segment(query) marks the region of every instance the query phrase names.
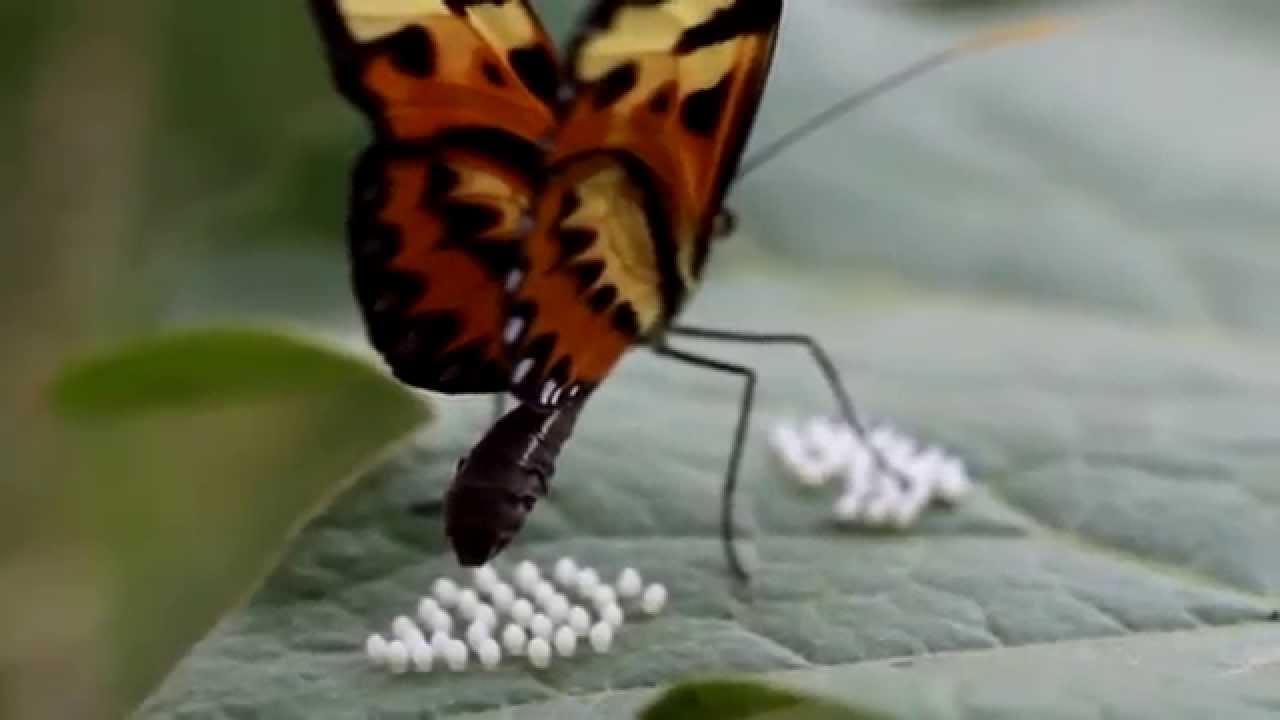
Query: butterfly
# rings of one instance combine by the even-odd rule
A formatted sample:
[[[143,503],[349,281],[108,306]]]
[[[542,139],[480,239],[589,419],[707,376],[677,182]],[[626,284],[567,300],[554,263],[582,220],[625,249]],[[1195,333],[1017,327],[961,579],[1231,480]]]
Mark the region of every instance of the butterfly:
[[[526,0],[313,0],[312,9],[323,34],[337,86],[370,119],[375,137],[353,172],[348,234],[353,283],[371,342],[401,381],[446,393],[511,393],[521,402],[470,455],[473,463],[503,465],[523,439],[541,449],[553,427],[565,437],[582,402],[630,348],[662,336],[702,277],[717,219],[764,90],[782,11],[782,0],[600,0],[589,9],[562,65],[544,28]],[[486,534],[492,517],[455,522],[453,545],[481,548],[461,559],[481,563],[513,535],[509,526],[495,539],[459,537]],[[522,501],[542,493],[513,492]],[[550,477],[547,468],[526,475]]]
[[[812,337],[745,333],[683,326],[675,320],[702,277],[723,209],[766,86],[783,10],[782,0],[593,0],[562,61],[528,0],[310,0],[337,89],[368,118],[374,137],[353,170],[347,233],[353,286],[371,342],[399,380],[420,388],[453,394],[512,394],[519,400],[461,461],[445,500],[446,532],[462,565],[483,564],[509,544],[549,485],[555,461],[586,399],[630,348],[645,345],[667,358],[740,376],[744,390],[722,497],[722,534],[729,566],[738,577],[747,576],[732,542],[732,499],[756,381],[752,369],[671,347],[671,336],[805,346],[810,350],[838,400],[843,417],[859,434],[865,434],[833,364]]]

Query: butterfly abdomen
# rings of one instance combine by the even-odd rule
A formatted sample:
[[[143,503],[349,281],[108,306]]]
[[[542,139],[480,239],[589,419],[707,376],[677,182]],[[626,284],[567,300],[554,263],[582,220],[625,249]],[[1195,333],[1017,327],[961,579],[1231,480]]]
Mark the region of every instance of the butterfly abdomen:
[[[508,545],[519,532],[538,499],[547,494],[559,452],[570,434],[581,408],[581,403],[569,402],[559,409],[547,412],[522,403],[497,421],[461,462],[445,499],[446,533],[461,565],[477,566],[486,562]]]

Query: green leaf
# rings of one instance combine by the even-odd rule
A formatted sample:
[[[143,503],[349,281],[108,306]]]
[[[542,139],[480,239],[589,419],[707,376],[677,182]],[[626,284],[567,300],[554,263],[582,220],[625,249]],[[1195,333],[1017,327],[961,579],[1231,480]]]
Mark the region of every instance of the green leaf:
[[[317,388],[332,389],[351,383],[354,368],[360,371],[359,381],[387,383],[376,371],[347,356],[287,334],[248,328],[229,327],[162,335],[142,340],[69,368],[54,388],[54,407],[67,416],[119,418],[159,412],[214,408],[248,402],[265,397],[287,399],[310,396]]]
[[[363,359],[282,332],[227,327],[158,336],[100,354],[67,370],[53,387],[53,407],[63,423],[61,437],[76,463],[68,483],[64,518],[77,524],[94,560],[103,615],[101,637],[118,702],[134,703],[230,608],[239,603],[271,567],[290,535],[353,477],[354,471],[393,439],[403,436],[426,419],[425,405]]]
[[[737,402],[737,383],[635,353],[594,398],[561,462],[554,492],[508,557],[574,555],[611,570],[631,563],[673,588],[671,611],[654,621],[630,618],[611,656],[577,658],[534,673],[516,662],[497,672],[391,678],[364,666],[360,639],[410,607],[437,574],[456,571],[438,521],[407,517],[407,505],[436,495],[488,419],[484,402],[451,402],[438,435],[394,457],[303,531],[265,586],[196,645],[140,710],[142,717],[635,716],[685,677],[749,672],[820,705],[867,707],[905,717],[1265,716],[1276,712],[1274,609],[1280,599],[1280,453],[1276,453],[1280,204],[1274,146],[1277,18],[1271,0],[1133,4],[1063,37],[967,60],[922,79],[801,143],[733,191],[742,233],[717,247],[690,322],[812,333],[828,344],[865,410],[958,450],[983,483],[973,498],[904,535],[840,532],[829,522],[830,495],[795,492],[766,456],[763,430],[778,417],[829,411],[830,401],[801,352],[708,346],[703,351],[756,365],[762,378],[738,513],[760,562],[750,597],[733,591],[716,542],[718,490]],[[301,4],[142,3],[134,10],[77,0],[31,27],[5,24],[27,62],[4,67],[0,80],[40,91],[4,137],[33,177],[0,177],[14,197],[18,256],[44,252],[60,283],[30,270],[6,310],[46,333],[62,329],[68,297],[93,310],[137,293],[155,293],[162,319],[281,314],[355,331],[340,241],[349,159],[368,136],[354,112],[333,93]],[[217,380],[224,363],[189,358],[201,377],[174,380],[150,367],[145,384],[83,381],[85,402],[66,406],[85,473],[59,493],[70,521],[43,529],[77,539],[65,585],[112,579],[103,665],[135,696],[268,561],[299,509],[417,417],[419,409],[380,377],[331,389],[324,366],[273,377],[252,372],[234,389]],[[878,4],[793,1],[755,140],[772,138],[845,94],[997,20],[972,9],[942,18]],[[54,611],[15,647],[46,650],[71,623]],[[208,389],[236,403],[182,405]],[[287,368],[244,354],[224,365]],[[62,611],[37,590],[10,596]],[[543,2],[563,24],[573,3]],[[69,193],[66,168],[109,168],[79,175]],[[115,405],[130,409],[119,422],[100,414]],[[721,702],[724,694],[694,691],[696,701]],[[96,327],[90,311],[67,328]],[[50,121],[93,114],[94,123]]]
[[[671,588],[671,608],[656,620],[629,617],[612,654],[559,661],[543,672],[511,660],[498,671],[392,677],[364,663],[361,640],[413,606],[438,574],[458,574],[437,518],[410,518],[406,506],[437,495],[488,420],[486,402],[450,401],[435,440],[395,456],[308,528],[258,595],[205,638],[142,708],[140,715],[385,716],[611,718],[705,703],[738,717],[794,700],[835,712],[857,706],[900,717],[1263,716],[1280,708],[1280,685],[1271,682],[1280,636],[1272,615],[1280,596],[1280,455],[1277,451],[1280,277],[1273,231],[1280,223],[1274,163],[1264,154],[1276,98],[1219,92],[1221,84],[1256,89],[1275,73],[1276,46],[1240,38],[1233,53],[1223,53],[1222,11],[1188,3],[1141,6],[1059,38],[952,66],[828,128],[745,182],[730,199],[740,214],[741,234],[718,247],[688,321],[706,325],[813,333],[828,345],[864,410],[959,451],[982,484],[972,497],[903,534],[842,531],[830,521],[830,493],[795,491],[767,456],[764,430],[779,417],[829,412],[832,402],[801,351],[706,345],[700,351],[753,364],[761,378],[738,512],[758,564],[750,594],[737,592],[727,575],[716,534],[719,489],[741,387],[737,381],[634,353],[594,397],[562,459],[552,493],[504,559],[577,557],[610,573],[631,564]],[[992,22],[969,15],[943,23],[873,8],[792,4],[757,139],[772,137],[845,92]],[[724,685],[660,691],[687,677],[752,673],[797,696]]]
[[[852,705],[895,713],[899,717],[921,720],[971,718],[1214,717],[1272,718],[1280,708],[1273,677],[1280,664],[1280,625],[1267,628],[1241,627],[1093,640],[837,666],[816,670],[770,674],[768,684],[751,687],[696,683],[675,688],[658,701],[656,707],[674,709],[670,717],[705,717],[675,714],[682,707],[694,707],[692,697],[726,701],[761,693],[853,713]],[[856,715],[816,715],[820,717],[860,717]]]
[[[884,716],[854,709],[757,682],[728,680],[695,682],[682,685],[670,691],[641,714],[642,720],[679,720],[685,718],[697,718],[707,720],[881,720]]]

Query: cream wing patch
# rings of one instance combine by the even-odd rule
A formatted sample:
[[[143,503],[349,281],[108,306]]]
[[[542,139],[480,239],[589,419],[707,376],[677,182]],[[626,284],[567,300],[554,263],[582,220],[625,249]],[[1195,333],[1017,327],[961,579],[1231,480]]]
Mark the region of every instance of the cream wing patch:
[[[444,0],[338,0],[337,4],[354,39],[360,42],[370,42],[390,35],[410,25],[426,25],[429,18],[442,15],[457,15]],[[502,3],[470,6],[465,9],[474,27],[492,46],[520,46],[533,43],[538,37],[539,32],[528,9],[521,0],[510,0]]]
[[[637,87],[655,87],[672,74],[667,70],[671,63],[685,61],[679,81],[682,93],[708,88],[720,80],[733,64],[735,53],[731,42],[709,46],[689,55],[677,57],[674,51],[687,29],[709,22],[715,14],[734,4],[735,0],[703,0],[659,3],[652,6],[628,6],[618,9],[609,32],[591,35],[579,50],[574,69],[580,82],[595,82],[624,63],[638,61],[665,61],[665,67],[655,67],[655,72],[645,73],[642,68]],[[659,74],[667,77],[652,77]]]
[[[582,134],[582,147],[591,142],[624,148],[642,157],[666,182],[670,192],[678,271],[686,287],[695,284],[707,251],[707,235],[751,123],[769,64],[782,5],[776,0],[673,0],[629,3],[624,0],[604,0],[593,19],[594,27],[580,38],[573,57],[574,80],[588,91],[596,116],[608,118]]]
[[[578,262],[600,261],[606,269],[599,280],[583,291],[584,295],[604,285],[614,285],[623,297],[629,300],[638,318],[640,331],[647,334],[659,319],[661,309],[660,278],[654,248],[651,242],[638,242],[637,238],[647,239],[651,232],[644,211],[627,191],[629,181],[623,169],[607,163],[575,185],[580,205],[561,222],[561,229],[595,232],[596,242],[574,258]]]

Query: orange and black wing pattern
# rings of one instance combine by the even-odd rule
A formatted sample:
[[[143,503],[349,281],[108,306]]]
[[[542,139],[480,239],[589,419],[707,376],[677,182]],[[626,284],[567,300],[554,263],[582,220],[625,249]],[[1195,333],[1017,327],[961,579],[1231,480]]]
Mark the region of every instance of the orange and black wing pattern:
[[[321,30],[337,87],[368,117],[376,137],[354,171],[348,229],[354,288],[373,344],[399,378],[412,385],[450,393],[500,392],[508,389],[510,369],[502,334],[507,314],[507,287],[520,280],[528,264],[525,244],[536,191],[545,174],[545,147],[561,123],[557,96],[562,76],[547,35],[526,0],[312,0],[311,8]]]
[[[655,332],[674,316],[700,277],[708,252],[713,222],[735,171],[763,92],[781,16],[781,0],[602,0],[596,4],[570,52],[570,80],[574,91],[548,157],[547,180],[533,208],[533,229],[525,245],[527,270],[514,285],[504,336],[511,349],[512,391],[527,403],[549,407],[597,386],[629,346]]]

